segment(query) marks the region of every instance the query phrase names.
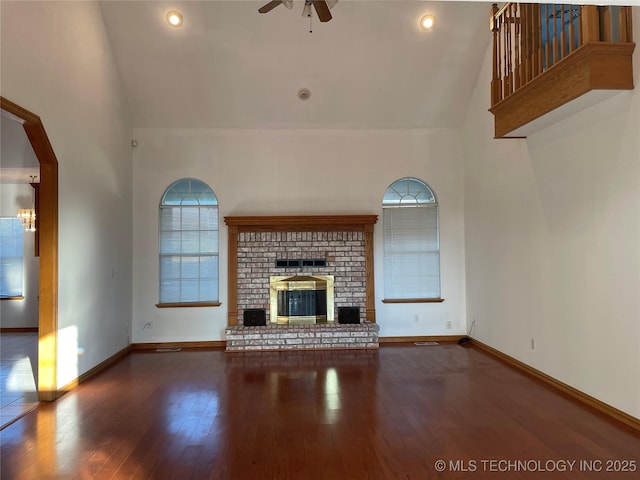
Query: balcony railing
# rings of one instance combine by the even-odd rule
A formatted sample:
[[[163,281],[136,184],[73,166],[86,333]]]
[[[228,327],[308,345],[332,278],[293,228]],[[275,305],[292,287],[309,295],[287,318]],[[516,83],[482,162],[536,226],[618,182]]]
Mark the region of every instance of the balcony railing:
[[[585,44],[593,42],[632,43],[631,7],[611,6],[585,6],[566,4],[537,4],[507,3],[500,9],[493,3],[490,19],[493,36],[493,53],[492,106],[504,99]]]
[[[493,74],[491,84],[491,110],[496,116],[496,136],[499,137],[593,89],[624,89],[633,88],[631,64],[631,54],[633,50],[631,7],[617,6],[586,6],[566,4],[541,4],[507,3],[501,8],[493,4],[490,16],[490,26],[493,38]],[[529,112],[520,111],[517,115],[518,121],[511,119],[499,128],[498,123],[505,123],[497,116],[518,107],[515,103],[528,105]],[[554,97],[552,90],[560,88],[558,81],[566,82],[563,89],[551,102],[529,98],[533,94]],[[598,61],[598,72],[591,67],[588,74],[584,68],[580,73],[577,65]],[[589,81],[582,84],[579,76],[591,75]],[[540,77],[545,77],[545,88],[540,87]],[[572,85],[578,88],[572,92]]]

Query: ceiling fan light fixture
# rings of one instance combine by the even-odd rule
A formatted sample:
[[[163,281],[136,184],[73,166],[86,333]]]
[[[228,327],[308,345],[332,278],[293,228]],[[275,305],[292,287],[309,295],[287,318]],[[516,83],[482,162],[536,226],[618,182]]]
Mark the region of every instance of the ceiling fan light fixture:
[[[183,23],[183,17],[181,13],[177,11],[173,10],[175,11],[169,11],[166,15],[166,19],[170,26],[175,27],[175,28],[180,27]]]
[[[311,91],[307,88],[300,88],[297,92],[297,96],[300,100],[305,101],[309,99],[311,95]]]
[[[435,16],[430,14],[427,14],[422,17],[420,21],[420,26],[423,30],[427,31],[432,29],[435,25]]]
[[[327,22],[332,19],[332,15],[329,10],[339,1],[337,0],[305,0],[302,12],[302,16],[310,19],[310,23],[313,15],[313,10],[315,10],[317,18],[322,22]],[[287,8],[293,8],[293,0],[271,0],[258,9],[259,13],[264,14],[269,12],[278,6],[283,5]]]

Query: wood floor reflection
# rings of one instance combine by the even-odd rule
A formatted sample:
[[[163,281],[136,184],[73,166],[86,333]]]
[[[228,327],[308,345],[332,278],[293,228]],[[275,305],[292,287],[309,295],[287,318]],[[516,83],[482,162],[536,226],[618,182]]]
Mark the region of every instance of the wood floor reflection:
[[[220,350],[198,350],[169,353],[135,352],[52,404],[44,404],[1,432],[1,479],[324,479],[329,480],[467,478],[539,479],[637,478],[638,473],[584,472],[584,464],[575,463],[572,470],[559,461],[603,461],[624,461],[640,463],[640,434],[600,415],[477,350],[452,344],[435,346],[384,346],[378,351],[357,351],[226,353]],[[526,469],[490,470],[504,461],[522,461]],[[437,460],[444,460],[445,471],[439,473]]]

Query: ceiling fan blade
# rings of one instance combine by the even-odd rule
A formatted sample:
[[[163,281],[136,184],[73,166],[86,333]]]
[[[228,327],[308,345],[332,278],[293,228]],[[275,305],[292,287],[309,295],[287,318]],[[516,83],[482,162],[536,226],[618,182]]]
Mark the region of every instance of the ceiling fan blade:
[[[270,11],[274,8],[283,3],[283,0],[272,0],[263,6],[259,9],[259,13],[267,13]]]
[[[324,0],[313,0],[313,4],[319,19],[322,22],[326,22],[333,19],[326,1]]]

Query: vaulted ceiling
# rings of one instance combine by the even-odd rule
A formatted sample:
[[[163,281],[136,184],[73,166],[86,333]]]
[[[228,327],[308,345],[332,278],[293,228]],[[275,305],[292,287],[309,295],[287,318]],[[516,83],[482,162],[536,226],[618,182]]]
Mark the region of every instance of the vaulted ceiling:
[[[201,128],[435,128],[460,126],[491,37],[488,28],[489,2],[433,2],[410,0],[340,0],[332,9],[333,20],[322,24],[314,13],[311,22],[301,15],[305,1],[293,0],[292,10],[280,5],[267,14],[259,14],[258,9],[268,1],[243,0],[163,1],[112,0],[100,2],[104,23],[127,99],[134,127]],[[0,178],[1,183],[27,183],[38,168],[37,162],[19,125],[2,116],[3,151]],[[179,10],[185,19],[181,28],[170,27],[165,20],[169,10]],[[419,27],[419,20],[425,13],[436,16],[436,27],[426,32]],[[298,99],[297,92],[302,88],[310,89],[311,97],[305,101]]]
[[[491,37],[488,28],[489,3],[402,1],[341,0],[332,8],[333,20],[321,24],[314,13],[311,34],[309,19],[301,16],[304,1],[294,0],[292,10],[280,5],[267,14],[260,14],[257,9],[268,1],[106,1],[101,3],[104,21],[130,106],[134,127],[219,128],[431,128],[460,126]],[[185,19],[181,28],[170,27],[164,18],[169,10],[179,10]],[[436,25],[432,31],[421,31],[418,22],[427,12],[436,16]],[[307,87],[312,95],[307,101],[298,100],[296,92]]]

